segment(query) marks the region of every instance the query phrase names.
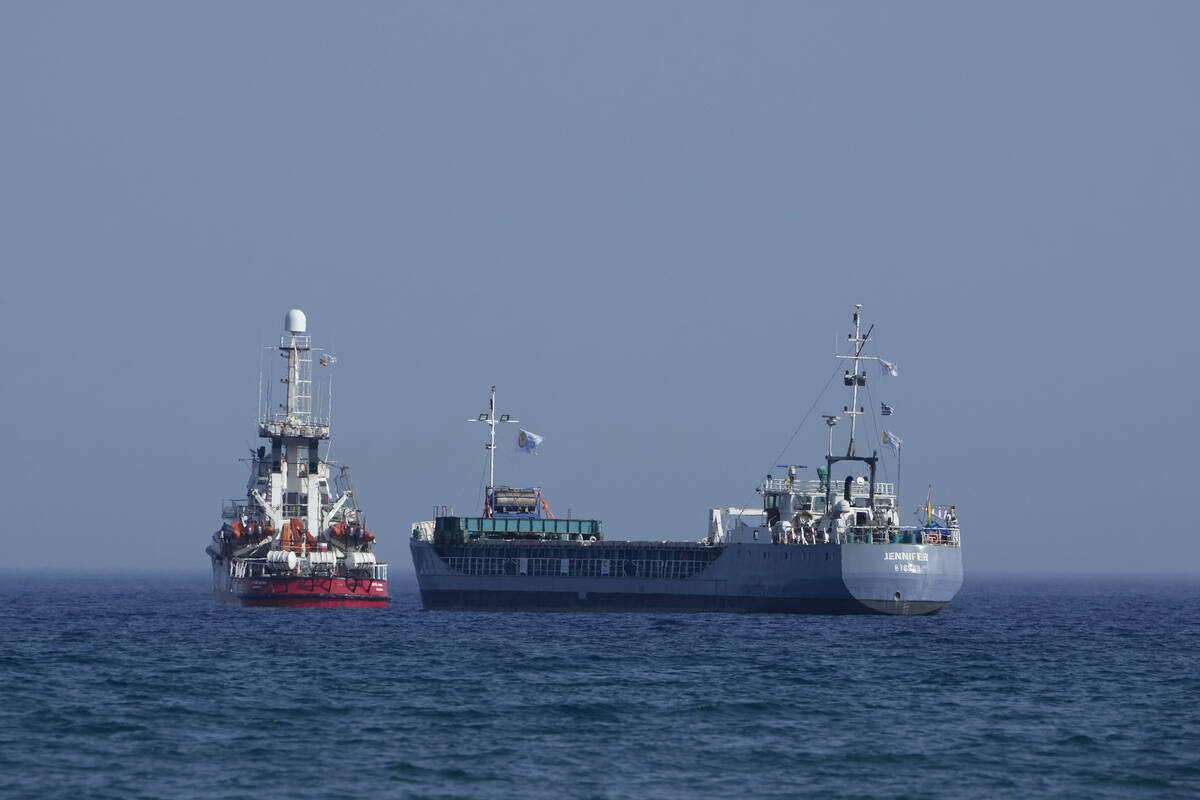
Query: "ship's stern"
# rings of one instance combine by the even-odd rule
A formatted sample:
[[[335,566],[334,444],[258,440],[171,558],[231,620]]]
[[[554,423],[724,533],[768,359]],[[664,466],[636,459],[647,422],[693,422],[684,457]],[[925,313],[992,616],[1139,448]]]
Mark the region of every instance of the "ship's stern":
[[[886,545],[849,543],[842,546],[842,577],[846,588],[857,601],[876,613],[904,615],[926,615],[939,613],[955,596],[963,583],[962,550],[959,546],[915,544],[892,544]]]

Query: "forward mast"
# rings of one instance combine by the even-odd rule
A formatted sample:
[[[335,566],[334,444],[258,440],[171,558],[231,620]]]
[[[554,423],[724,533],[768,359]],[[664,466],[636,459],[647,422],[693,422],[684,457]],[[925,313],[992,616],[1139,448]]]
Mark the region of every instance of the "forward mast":
[[[516,423],[520,422],[506,413],[497,418],[496,411],[496,388],[493,384],[491,388],[489,407],[488,412],[482,413],[475,419],[468,420],[468,422],[481,422],[489,425],[489,440],[484,444],[489,456],[489,480],[485,495],[484,516],[490,518],[495,507],[494,497],[495,487],[494,453],[495,449],[495,428],[498,423]]]

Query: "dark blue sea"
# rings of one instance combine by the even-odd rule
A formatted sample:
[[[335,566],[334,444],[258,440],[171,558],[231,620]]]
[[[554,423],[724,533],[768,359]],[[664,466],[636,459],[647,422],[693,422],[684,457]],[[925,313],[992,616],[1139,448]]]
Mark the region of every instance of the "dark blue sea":
[[[399,586],[387,610],[230,609],[213,607],[208,575],[49,578],[0,573],[0,797],[331,798],[791,798],[1200,797],[1200,581],[1089,579],[969,579],[958,599],[940,616],[927,618],[688,615],[486,614],[422,611],[412,586]]]

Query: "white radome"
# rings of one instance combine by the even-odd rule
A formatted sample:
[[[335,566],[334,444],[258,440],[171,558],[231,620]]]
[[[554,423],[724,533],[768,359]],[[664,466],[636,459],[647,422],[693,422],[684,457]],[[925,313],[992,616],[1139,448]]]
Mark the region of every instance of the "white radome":
[[[303,311],[299,309],[290,309],[285,316],[285,330],[293,334],[306,333],[306,317]]]

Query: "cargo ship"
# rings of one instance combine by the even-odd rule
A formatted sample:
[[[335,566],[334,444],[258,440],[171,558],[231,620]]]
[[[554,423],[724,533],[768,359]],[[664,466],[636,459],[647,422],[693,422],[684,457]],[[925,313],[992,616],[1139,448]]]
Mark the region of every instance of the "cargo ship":
[[[312,407],[319,382],[313,376],[313,353],[305,313],[294,308],[285,315],[285,330],[276,349],[285,361],[282,402],[275,406],[269,390],[264,395],[261,376],[257,435],[266,442],[252,450],[248,459],[249,475],[244,497],[222,502],[221,524],[205,551],[211,556],[215,602],[223,606],[384,607],[389,601],[387,564],[375,560],[375,535],[369,532],[346,466],[332,464],[321,456],[321,447],[331,439],[327,404],[324,415]],[[331,367],[335,356],[317,350],[320,365]]]
[[[789,465],[781,478],[770,475],[758,486],[762,508],[710,508],[706,535],[694,541],[668,541],[670,519],[658,519],[633,533],[650,540],[607,540],[600,519],[553,519],[539,488],[496,487],[493,463],[481,516],[457,516],[446,506],[431,520],[415,523],[409,544],[425,609],[555,611],[731,612],[921,615],[937,614],[949,604],[963,584],[962,539],[955,506],[935,505],[927,496],[918,525],[901,526],[896,483],[879,479],[880,454],[857,455],[857,419],[867,411],[858,402],[868,378],[864,365],[873,361],[892,372],[891,363],[864,353],[874,327],[862,331],[861,306],[855,306],[847,353],[836,356],[849,362],[843,380],[852,402],[838,414],[825,415],[830,445],[814,480],[800,480],[799,465]],[[834,453],[835,425],[843,418],[849,418],[847,449]],[[494,386],[490,411],[477,419],[491,426],[489,449],[494,451],[496,419]],[[882,440],[899,454],[899,439],[884,432]]]

